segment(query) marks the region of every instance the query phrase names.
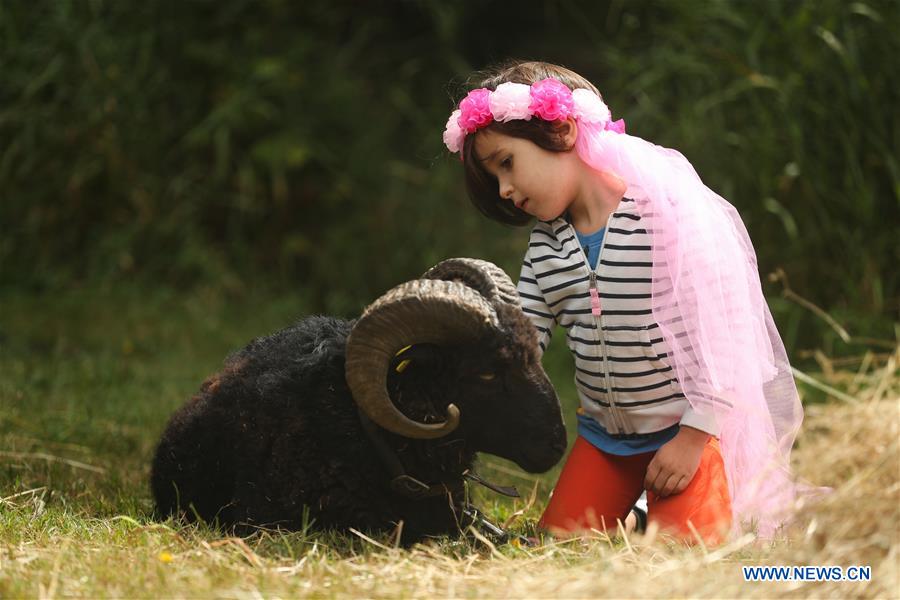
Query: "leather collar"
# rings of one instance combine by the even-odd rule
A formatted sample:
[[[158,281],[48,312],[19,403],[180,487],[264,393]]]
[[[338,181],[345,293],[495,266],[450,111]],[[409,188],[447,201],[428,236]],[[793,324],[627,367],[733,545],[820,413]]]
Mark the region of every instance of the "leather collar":
[[[447,481],[429,485],[407,474],[397,454],[389,447],[377,425],[361,410],[357,407],[358,414],[363,430],[376,450],[379,457],[391,476],[390,488],[396,493],[410,499],[421,499],[461,492],[465,490],[465,480],[469,480],[480,484],[498,493],[512,497],[521,497],[515,487],[500,486],[489,482],[470,470],[466,470],[457,477]]]
[[[411,499],[420,499],[444,495],[463,491],[465,486],[463,474],[449,481],[429,485],[407,474],[398,456],[388,445],[376,424],[369,419],[362,410],[358,408],[358,413],[363,429],[391,476],[390,487],[396,493]]]

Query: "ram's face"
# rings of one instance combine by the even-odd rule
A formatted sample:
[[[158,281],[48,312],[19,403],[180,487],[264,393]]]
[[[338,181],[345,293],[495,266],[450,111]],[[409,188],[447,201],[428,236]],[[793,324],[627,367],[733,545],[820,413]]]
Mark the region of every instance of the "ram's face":
[[[566,434],[558,399],[552,385],[539,364],[526,369],[519,366],[496,364],[476,375],[480,381],[467,397],[458,399],[464,420],[461,424],[475,449],[511,460],[528,472],[543,472],[551,468],[562,458],[566,448]]]
[[[543,472],[555,465],[561,458],[566,448],[566,434],[556,393],[535,354],[530,357],[506,347],[497,347],[497,340],[487,340],[475,345],[440,347],[427,344],[417,344],[392,361],[388,385],[394,403],[409,417],[423,423],[439,422],[446,413],[446,406],[455,404],[460,412],[460,427],[449,437],[466,439],[466,446],[475,451],[493,454],[513,461],[528,472]]]
[[[475,450],[492,454],[512,460],[528,472],[543,472],[554,466],[563,456],[566,446],[566,433],[556,393],[541,364],[530,324],[525,328],[506,328],[505,339],[487,341],[463,353],[458,366],[456,393],[451,393],[451,401],[459,406],[461,413],[461,429]]]

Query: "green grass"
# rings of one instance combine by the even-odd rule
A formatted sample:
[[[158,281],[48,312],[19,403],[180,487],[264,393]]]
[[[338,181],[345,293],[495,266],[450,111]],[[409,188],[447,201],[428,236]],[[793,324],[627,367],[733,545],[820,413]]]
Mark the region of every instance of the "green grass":
[[[169,292],[102,290],[78,290],[54,297],[5,296],[2,300],[2,346],[0,350],[0,447],[7,453],[51,455],[103,469],[103,473],[53,460],[4,460],[0,466],[0,488],[5,495],[33,487],[47,486],[53,502],[89,494],[74,504],[98,516],[117,514],[143,515],[149,507],[146,481],[152,448],[169,414],[198,388],[203,378],[220,367],[226,353],[298,316],[295,297],[242,298],[236,303],[216,293],[200,291],[183,298]]]
[[[304,297],[259,291],[236,295],[203,288],[184,294],[173,291],[93,288],[39,297],[6,292],[0,296],[0,597],[109,596],[502,596],[549,595],[565,589],[572,596],[609,595],[780,595],[790,588],[741,588],[736,565],[781,560],[834,561],[838,564],[879,564],[877,591],[896,581],[897,514],[897,379],[895,366],[871,365],[861,374],[838,372],[827,382],[860,398],[861,406],[818,405],[798,448],[800,470],[809,480],[839,488],[826,507],[805,521],[794,542],[783,540],[770,549],[742,540],[720,553],[644,538],[630,541],[599,536],[530,549],[492,546],[474,539],[445,540],[407,550],[395,549],[391,537],[307,531],[294,533],[266,532],[245,540],[228,538],[209,528],[153,521],[147,480],[154,444],[168,417],[233,350],[304,315]],[[515,501],[475,489],[475,502],[495,521],[509,523],[515,532],[530,533],[560,468],[540,476],[527,475],[509,462],[483,456],[480,471],[499,483],[518,485],[525,498]],[[573,395],[570,363],[560,337],[544,362],[558,387],[572,432]],[[844,531],[836,515],[866,505],[852,531]],[[693,581],[672,581],[674,568],[705,569],[710,573]],[[861,419],[886,403],[895,420]],[[871,522],[894,523],[894,532],[868,528]],[[831,427],[858,418],[860,426]],[[824,530],[833,537],[821,544]]]
[[[198,389],[201,382],[220,367],[226,355],[254,338],[287,325],[305,314],[301,296],[279,296],[263,292],[228,299],[215,291],[199,290],[183,297],[169,291],[79,289],[54,298],[7,294],[1,299],[4,318],[0,333],[0,498],[41,487],[45,509],[74,509],[84,516],[102,518],[125,514],[143,523],[150,517],[151,503],[147,481],[154,446],[169,415]],[[497,458],[484,462],[485,472],[530,491],[537,484],[545,495],[551,475],[538,478],[523,473],[512,464]],[[502,518],[518,509],[487,497],[494,516]]]
[[[159,556],[180,556],[183,545],[217,544],[222,534],[203,527],[180,528],[171,523],[154,524],[148,482],[150,461],[157,439],[169,415],[194,392],[205,377],[219,368],[227,353],[262,335],[288,324],[304,314],[302,297],[260,293],[228,298],[215,291],[199,290],[182,297],[172,291],[89,289],[51,297],[8,294],[0,298],[0,401],[0,498],[9,499],[0,505],[0,543],[10,549],[7,560],[15,561],[16,547],[58,548],[54,560],[38,558],[29,568],[52,575],[54,561],[68,563],[68,554],[78,555],[83,545],[105,548],[99,561],[80,562],[85,577],[93,578],[111,566],[109,577],[117,577],[121,566],[143,561],[166,566]],[[290,560],[306,554],[313,545],[327,556],[359,555],[376,547],[359,537],[325,533],[269,534],[255,540],[254,553]],[[486,466],[486,471],[529,492],[538,484],[542,495],[549,491],[546,482],[522,473],[510,463],[496,459]],[[39,582],[4,578],[0,568],[0,596],[43,595],[50,587],[36,588]],[[504,520],[522,506],[475,495],[494,518]],[[94,582],[111,595],[140,593],[140,588],[108,586],[102,581]],[[240,551],[233,557],[239,562],[245,559]]]

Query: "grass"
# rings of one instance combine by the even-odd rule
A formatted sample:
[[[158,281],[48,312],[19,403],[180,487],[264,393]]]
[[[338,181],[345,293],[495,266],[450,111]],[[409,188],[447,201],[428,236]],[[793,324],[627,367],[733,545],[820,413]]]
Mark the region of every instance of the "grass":
[[[47,297],[0,294],[0,597],[309,597],[610,597],[898,597],[900,564],[900,379],[900,353],[827,368],[811,375],[846,399],[808,404],[806,422],[793,454],[796,470],[805,480],[835,489],[819,503],[802,507],[800,520],[785,536],[768,545],[745,536],[720,549],[689,548],[654,534],[612,538],[601,534],[529,548],[494,545],[471,536],[398,550],[390,536],[369,537],[365,533],[265,532],[247,539],[229,538],[207,528],[152,521],[147,476],[154,444],[169,414],[198,387],[204,377],[219,367],[226,353],[258,335],[272,331],[302,314],[303,298],[251,292],[231,297],[204,288],[182,296],[170,291],[88,289]],[[535,478],[498,459],[483,456],[481,471],[501,483],[515,483],[527,498],[516,502],[476,490],[476,500],[489,516],[519,532],[528,532],[541,512],[558,470]],[[741,565],[871,565],[871,582],[743,582]],[[556,343],[547,364],[563,398],[572,398],[563,345]]]

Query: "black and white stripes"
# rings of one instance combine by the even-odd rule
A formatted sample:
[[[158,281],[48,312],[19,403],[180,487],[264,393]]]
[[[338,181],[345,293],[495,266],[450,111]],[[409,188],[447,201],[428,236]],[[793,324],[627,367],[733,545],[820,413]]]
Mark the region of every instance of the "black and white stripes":
[[[538,222],[532,232],[518,285],[523,308],[537,328],[541,349],[545,351],[556,324],[566,329],[567,344],[576,362],[576,384],[583,409],[612,434],[649,433],[681,422],[716,434],[715,423],[708,416],[694,414],[681,391],[668,359],[670,352],[651,314],[651,279],[652,263],[651,240],[633,201],[624,198],[608,222],[595,275],[602,310],[599,317],[592,314],[590,295],[591,270],[578,243],[574,228],[562,218],[549,222]]]

